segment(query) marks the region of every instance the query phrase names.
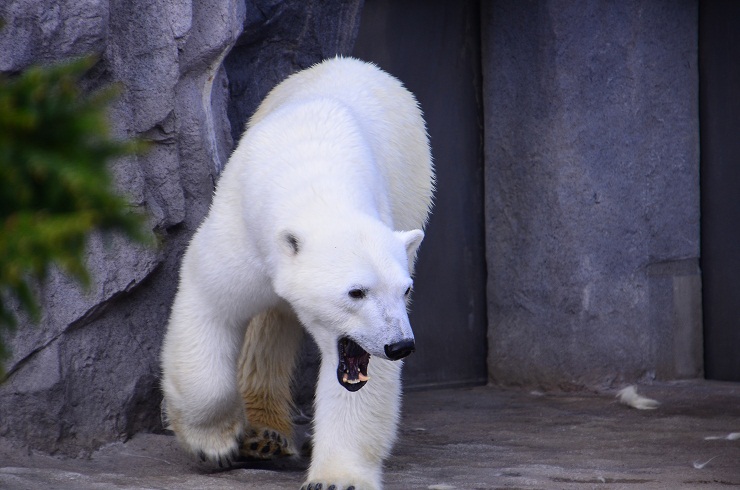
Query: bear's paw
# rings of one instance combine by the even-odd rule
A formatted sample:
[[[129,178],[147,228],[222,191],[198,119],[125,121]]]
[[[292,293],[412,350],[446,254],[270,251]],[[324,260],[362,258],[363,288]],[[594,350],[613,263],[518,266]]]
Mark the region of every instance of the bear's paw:
[[[238,454],[240,443],[243,439],[243,423],[239,417],[232,420],[223,420],[210,426],[185,424],[173,409],[168,413],[169,419],[169,428],[174,431],[180,443],[198,457],[203,462],[208,461],[218,463],[221,468],[224,462],[230,467],[233,459]]]
[[[296,453],[290,438],[271,428],[263,428],[259,429],[250,429],[246,432],[245,437],[240,449],[241,456],[250,459],[266,460],[295,455]]]

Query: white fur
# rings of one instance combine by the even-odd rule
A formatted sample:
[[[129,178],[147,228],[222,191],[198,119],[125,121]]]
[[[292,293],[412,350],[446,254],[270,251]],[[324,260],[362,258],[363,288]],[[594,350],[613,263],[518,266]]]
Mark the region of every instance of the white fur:
[[[644,410],[656,409],[660,404],[658,401],[642,396],[638,394],[634,385],[630,385],[616,393],[620,403],[637,409]]]
[[[740,440],[740,432],[732,432],[734,433],[730,433],[725,436],[708,436],[703,439],[707,440],[728,440],[732,441],[736,440]]]
[[[163,348],[163,387],[168,418],[183,446],[214,461],[237,451],[237,438],[247,423],[239,394],[236,367],[246,324],[260,312],[276,308],[294,312],[317,342],[323,358],[317,387],[313,456],[307,480],[337,487],[380,488],[382,461],[388,456],[396,435],[400,403],[400,362],[386,360],[383,346],[414,337],[407,318],[405,290],[411,285],[414,260],[431,205],[434,177],[424,122],[414,97],[395,79],[369,63],[338,57],[291,76],[272,91],[259,107],[222,175],[208,216],[196,233],[183,259],[179,286]],[[336,379],[337,339],[348,334],[371,354],[368,385],[353,393],[342,388]],[[359,300],[347,296],[350,289],[365,288],[368,296]],[[244,352],[259,351],[258,345]]]

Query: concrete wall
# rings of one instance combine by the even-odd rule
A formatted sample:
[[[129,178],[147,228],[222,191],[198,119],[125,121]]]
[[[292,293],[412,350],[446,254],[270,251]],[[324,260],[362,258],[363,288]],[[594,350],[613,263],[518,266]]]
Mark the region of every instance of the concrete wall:
[[[483,2],[482,29],[485,125],[485,163],[489,323],[489,375],[494,382],[562,388],[609,385],[633,380],[700,376],[702,372],[701,317],[699,258],[699,190],[697,36],[697,7],[694,1],[629,1],[507,0]]]

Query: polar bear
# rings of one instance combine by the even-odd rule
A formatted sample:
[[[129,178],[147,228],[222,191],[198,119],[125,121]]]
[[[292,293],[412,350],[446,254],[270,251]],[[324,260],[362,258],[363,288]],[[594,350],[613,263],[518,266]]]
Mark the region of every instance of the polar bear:
[[[373,65],[351,58],[334,58],[294,74],[271,91],[255,113],[220,178],[209,213],[193,237],[182,260],[180,280],[162,350],[163,388],[166,419],[182,445],[203,460],[226,461],[239,454],[263,458],[294,454],[290,383],[303,328],[313,336],[322,355],[316,389],[312,458],[304,488],[375,489],[382,487],[382,464],[394,443],[399,415],[401,359],[414,350],[414,337],[407,314],[414,262],[432,204],[435,178],[424,120],[415,98],[400,82]]]

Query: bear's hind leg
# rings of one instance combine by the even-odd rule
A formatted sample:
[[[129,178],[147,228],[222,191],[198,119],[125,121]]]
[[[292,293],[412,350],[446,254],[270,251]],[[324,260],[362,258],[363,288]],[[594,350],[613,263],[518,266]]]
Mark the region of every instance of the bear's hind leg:
[[[241,448],[241,454],[249,458],[268,459],[296,454],[293,438],[292,416],[294,409],[291,388],[292,376],[303,333],[302,326],[293,313],[275,308],[266,311],[254,318],[247,328],[239,361],[238,372],[239,389],[245,404],[247,423],[244,442]]]

